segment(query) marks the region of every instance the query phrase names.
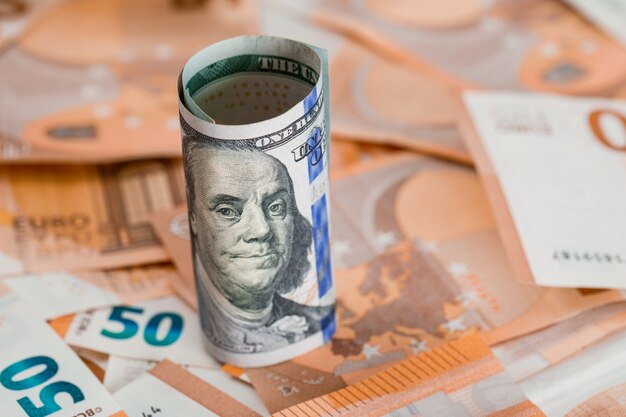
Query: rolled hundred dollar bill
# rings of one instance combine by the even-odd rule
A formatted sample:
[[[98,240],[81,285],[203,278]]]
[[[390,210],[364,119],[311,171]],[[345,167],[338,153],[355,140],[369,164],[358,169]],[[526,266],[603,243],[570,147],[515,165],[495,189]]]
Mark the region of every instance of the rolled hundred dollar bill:
[[[179,80],[179,104],[193,256],[200,316],[207,349],[216,359],[243,367],[264,366],[284,361],[318,347],[330,339],[335,329],[335,297],[329,248],[329,160],[327,66],[324,52],[291,40],[262,36],[234,38],[217,43],[199,52],[186,63]]]

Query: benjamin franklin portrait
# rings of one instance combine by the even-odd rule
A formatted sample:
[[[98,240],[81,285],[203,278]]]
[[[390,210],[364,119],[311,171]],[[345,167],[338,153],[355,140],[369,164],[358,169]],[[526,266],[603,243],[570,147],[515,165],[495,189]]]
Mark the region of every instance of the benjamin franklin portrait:
[[[322,318],[330,312],[328,308],[306,306],[281,296],[301,286],[311,267],[309,256],[312,240],[312,228],[310,222],[300,213],[296,204],[293,183],[287,169],[278,159],[255,149],[225,141],[202,141],[186,138],[184,149],[186,163],[185,171],[189,204],[189,216],[201,318],[204,332],[212,343],[223,350],[239,353],[267,352],[294,343],[320,331]]]

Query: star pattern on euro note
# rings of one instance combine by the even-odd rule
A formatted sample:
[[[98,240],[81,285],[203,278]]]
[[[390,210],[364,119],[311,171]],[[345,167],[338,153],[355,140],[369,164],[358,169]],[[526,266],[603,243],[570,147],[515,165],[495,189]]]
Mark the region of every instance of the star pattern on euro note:
[[[477,304],[479,300],[479,296],[477,292],[475,291],[469,291],[463,293],[457,297],[457,302],[458,300],[461,304],[461,305],[465,307]]]
[[[362,352],[366,357],[366,359],[370,360],[373,356],[377,356],[381,355],[380,351],[380,347],[378,346],[373,345],[365,344]]]
[[[413,339],[410,344],[409,346],[412,350],[414,354],[416,354],[420,352],[425,351],[428,349],[425,341],[421,340]]]
[[[386,249],[396,243],[397,239],[395,235],[392,231],[382,231],[378,232],[374,238],[374,245],[376,249],[380,252],[384,251]]]
[[[448,265],[447,270],[455,277],[460,277],[468,274],[468,269],[466,265],[462,263],[458,262],[452,262],[452,263]]]
[[[458,331],[463,331],[467,330],[467,328],[465,324],[462,316],[452,319],[445,323],[444,324],[443,326],[451,333]]]
[[[291,395],[296,394],[300,391],[297,387],[290,385],[281,385],[277,387],[278,391],[281,393],[283,397],[288,397]]]

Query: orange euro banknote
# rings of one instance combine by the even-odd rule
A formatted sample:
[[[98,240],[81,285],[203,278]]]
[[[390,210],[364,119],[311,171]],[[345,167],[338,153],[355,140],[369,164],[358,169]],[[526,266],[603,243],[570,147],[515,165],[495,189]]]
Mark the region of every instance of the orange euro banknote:
[[[169,258],[162,248],[148,220],[151,212],[180,205],[185,197],[181,160],[147,160],[106,165],[48,165],[38,166],[22,165],[0,167],[0,276],[51,270],[109,269],[139,264],[165,261]]]
[[[626,415],[626,382],[603,391],[586,400],[565,414],[565,417],[621,417]]]
[[[431,159],[403,154],[357,165],[335,174],[332,186],[332,247],[337,295],[338,326],[333,340],[323,347],[293,360],[273,367],[246,370],[270,411],[276,411],[320,395],[320,391],[356,382],[408,356],[479,330],[491,345],[542,329],[590,309],[625,299],[620,291],[587,291],[529,286],[514,280],[477,174],[469,169]],[[185,208],[161,214],[155,219],[155,229],[174,260],[183,277],[178,286],[193,304],[195,286],[191,262]]]
[[[459,89],[470,87],[516,90],[522,89],[580,95],[613,95],[623,89],[626,78],[626,51],[614,40],[597,29],[585,19],[558,0],[534,0],[481,2],[473,0],[458,0],[452,8],[449,3],[399,1],[391,3],[381,0],[354,2],[327,0],[311,0],[300,2],[296,5],[282,0],[273,0],[315,22],[345,34],[398,62],[402,62],[438,77],[450,86]]]
[[[461,417],[513,416],[520,417],[545,416],[542,412],[526,398],[477,334],[446,344],[404,360],[387,369],[369,377],[357,383],[277,412],[272,416],[281,417],[305,417],[335,415],[340,416],[415,416],[432,417],[446,415]]]
[[[181,152],[176,85],[180,70],[189,56],[209,44],[228,37],[257,33],[255,1],[249,0],[178,1],[164,0],[88,0],[79,2],[63,0],[9,1],[0,14],[0,92],[0,160],[24,162],[108,162],[131,159],[179,156]]]
[[[575,355],[615,333],[626,329],[626,302],[618,302],[590,310],[539,331],[502,343],[492,347],[493,352],[502,363],[506,370],[515,380],[519,381]]]

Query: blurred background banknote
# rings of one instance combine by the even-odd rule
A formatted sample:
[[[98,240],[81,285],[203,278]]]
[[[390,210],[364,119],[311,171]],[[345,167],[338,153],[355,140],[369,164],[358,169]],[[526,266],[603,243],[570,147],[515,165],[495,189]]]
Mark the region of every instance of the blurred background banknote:
[[[149,223],[149,214],[157,210],[170,208],[182,203],[185,195],[181,160],[145,160],[105,165],[40,165],[0,166],[0,275],[14,273],[60,269],[73,270],[92,268],[110,268],[168,260]]]
[[[7,160],[71,162],[107,162],[118,160],[180,155],[180,138],[177,111],[176,81],[183,64],[193,53],[211,43],[230,36],[255,33],[257,29],[254,1],[213,0],[209,1],[143,0],[88,0],[84,1],[38,0],[32,1],[2,2],[7,11],[0,16],[0,75],[0,89],[3,93],[0,102],[0,158]]]
[[[457,88],[474,87],[515,90],[525,89],[573,94],[618,95],[623,94],[626,51],[612,39],[602,33],[562,3],[555,0],[497,0],[492,2],[458,1],[453,8],[450,2],[422,9],[424,13],[411,13],[414,3],[403,1],[388,2],[375,0],[354,2],[323,0],[309,0],[290,6],[291,10],[316,22],[344,33],[397,60],[439,76],[444,81]],[[281,1],[281,6],[288,7],[288,2]]]

